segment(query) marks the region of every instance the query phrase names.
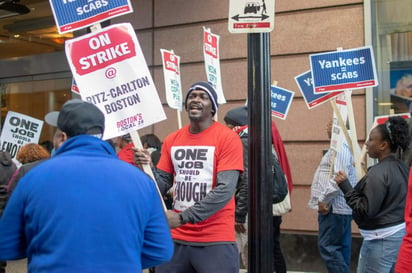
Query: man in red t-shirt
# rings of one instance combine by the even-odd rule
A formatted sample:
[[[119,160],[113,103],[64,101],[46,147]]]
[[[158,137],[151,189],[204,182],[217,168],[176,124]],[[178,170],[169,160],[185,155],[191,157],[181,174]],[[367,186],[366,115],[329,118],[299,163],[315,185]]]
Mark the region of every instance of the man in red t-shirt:
[[[166,137],[163,143],[161,157],[154,173],[160,190],[164,195],[168,189],[173,186],[173,209],[166,212],[175,246],[173,259],[169,262],[156,267],[156,273],[200,272],[239,273],[239,257],[236,245],[234,225],[234,214],[235,208],[234,195],[239,175],[243,170],[243,155],[242,144],[238,135],[225,126],[212,119],[218,108],[216,91],[209,82],[197,82],[190,87],[186,95],[185,106],[189,116],[190,124]],[[145,164],[150,163],[150,157],[141,151],[136,151],[136,164]]]

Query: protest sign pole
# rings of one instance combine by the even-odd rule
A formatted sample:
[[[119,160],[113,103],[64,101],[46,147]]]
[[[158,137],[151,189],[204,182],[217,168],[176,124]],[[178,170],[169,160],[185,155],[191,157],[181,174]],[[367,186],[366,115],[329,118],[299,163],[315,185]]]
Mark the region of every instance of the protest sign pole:
[[[183,128],[182,127],[181,110],[180,112],[178,108],[176,111],[177,111],[178,128],[179,129]]]
[[[351,143],[355,166],[357,179],[358,178],[359,179],[363,176],[362,172],[361,163],[360,152],[358,148],[357,150],[358,145],[357,138],[358,140],[357,135],[354,117],[352,101],[351,99],[347,99],[351,97],[351,90],[346,90],[344,91],[345,95],[345,100],[347,104],[348,117],[349,123],[349,127],[351,131],[350,140],[352,141],[348,141],[348,144]],[[343,49],[342,47],[338,47],[336,51],[342,51]],[[342,129],[347,127],[345,126],[340,126],[342,127]]]
[[[181,129],[182,127],[181,112],[179,109],[176,109],[177,113],[178,127],[178,129]],[[171,52],[174,54],[174,50],[172,48]],[[180,64],[179,65],[180,67]]]
[[[333,109],[336,114],[337,118],[338,118],[339,124],[342,129],[349,147],[353,155],[355,155],[354,152],[352,140],[349,134],[345,124],[341,115],[337,107],[335,100],[334,99],[331,103]],[[366,152],[365,144],[362,148],[361,155],[360,153],[359,159],[361,167],[361,177],[365,176],[366,170],[365,165],[363,164],[366,153]]]
[[[346,125],[338,108],[336,102],[335,98],[334,100],[331,100],[331,104],[334,112],[335,113],[339,123],[339,125],[341,128],[344,134],[346,140],[352,152],[352,154],[354,154],[353,150],[352,141],[350,136],[346,127]]]
[[[329,172],[329,179],[331,179],[333,177],[334,173],[334,165],[337,153],[334,149],[331,149],[332,155],[331,159],[330,163],[331,161]]]
[[[97,24],[92,24],[94,25],[90,26],[90,31],[93,32],[100,31],[102,28],[100,23],[95,23]]]
[[[163,197],[159,189],[155,179],[150,165],[146,164],[143,164],[142,167],[144,172],[150,176],[154,182],[155,185],[158,193],[162,202],[161,201],[164,211],[168,210],[167,209],[166,206],[164,202]],[[133,143],[135,147],[139,149],[143,149],[143,144],[142,146],[141,140],[137,131],[131,131],[130,134]]]
[[[361,161],[359,149],[357,149],[358,145],[357,139],[357,135],[354,116],[353,109],[353,107],[351,99],[347,99],[346,99],[348,112],[349,127],[351,131],[351,139],[353,150],[353,154],[354,158],[357,177],[359,180],[362,176],[362,174]],[[351,90],[345,90],[345,95],[346,97],[347,98],[351,95]]]

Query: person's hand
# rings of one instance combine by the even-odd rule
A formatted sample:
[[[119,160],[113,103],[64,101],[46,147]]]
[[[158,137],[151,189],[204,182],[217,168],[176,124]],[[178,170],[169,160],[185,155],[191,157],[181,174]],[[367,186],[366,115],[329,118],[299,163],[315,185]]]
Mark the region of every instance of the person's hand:
[[[327,215],[329,213],[329,209],[330,207],[328,204],[320,202],[318,202],[318,212],[323,215]]]
[[[244,223],[240,223],[236,222],[235,225],[235,229],[237,233],[246,233],[245,223],[244,225]]]
[[[178,213],[173,210],[168,210],[166,211],[166,215],[169,225],[169,226],[171,229],[176,228],[182,225],[179,213]]]
[[[347,180],[347,176],[345,172],[341,171],[338,171],[335,176],[334,180],[336,183],[338,185],[344,181]]]
[[[149,165],[152,166],[151,156],[150,156],[149,152],[145,149],[141,149],[134,147],[132,148],[135,153],[134,160],[135,160],[135,164],[139,166],[145,165]]]

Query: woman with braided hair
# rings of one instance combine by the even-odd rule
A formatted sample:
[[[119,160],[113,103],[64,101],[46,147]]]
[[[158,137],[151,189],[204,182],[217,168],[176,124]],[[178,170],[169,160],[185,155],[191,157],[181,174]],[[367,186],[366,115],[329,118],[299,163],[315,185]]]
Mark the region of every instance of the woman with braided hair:
[[[401,116],[389,117],[387,122],[376,127],[370,132],[366,145],[369,157],[377,160],[377,164],[370,167],[365,175],[353,188],[343,171],[338,171],[334,179],[343,192],[346,201],[353,211],[353,218],[358,226],[363,239],[357,269],[357,273],[385,273],[394,272],[394,269],[402,239],[405,234],[404,212],[409,172],[409,168],[403,161],[396,158],[395,153],[398,148],[406,149],[409,143],[408,124]]]

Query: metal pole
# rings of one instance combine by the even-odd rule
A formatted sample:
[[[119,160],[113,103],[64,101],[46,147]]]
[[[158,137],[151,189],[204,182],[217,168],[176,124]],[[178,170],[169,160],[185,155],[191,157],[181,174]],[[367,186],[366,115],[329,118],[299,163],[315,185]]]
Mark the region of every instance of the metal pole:
[[[272,152],[271,145],[271,118],[270,95],[270,38],[269,33],[253,33],[248,35],[248,102],[249,124],[249,186],[248,241],[249,253],[248,272],[253,273],[273,273],[273,229],[272,206],[272,174],[271,161]]]

